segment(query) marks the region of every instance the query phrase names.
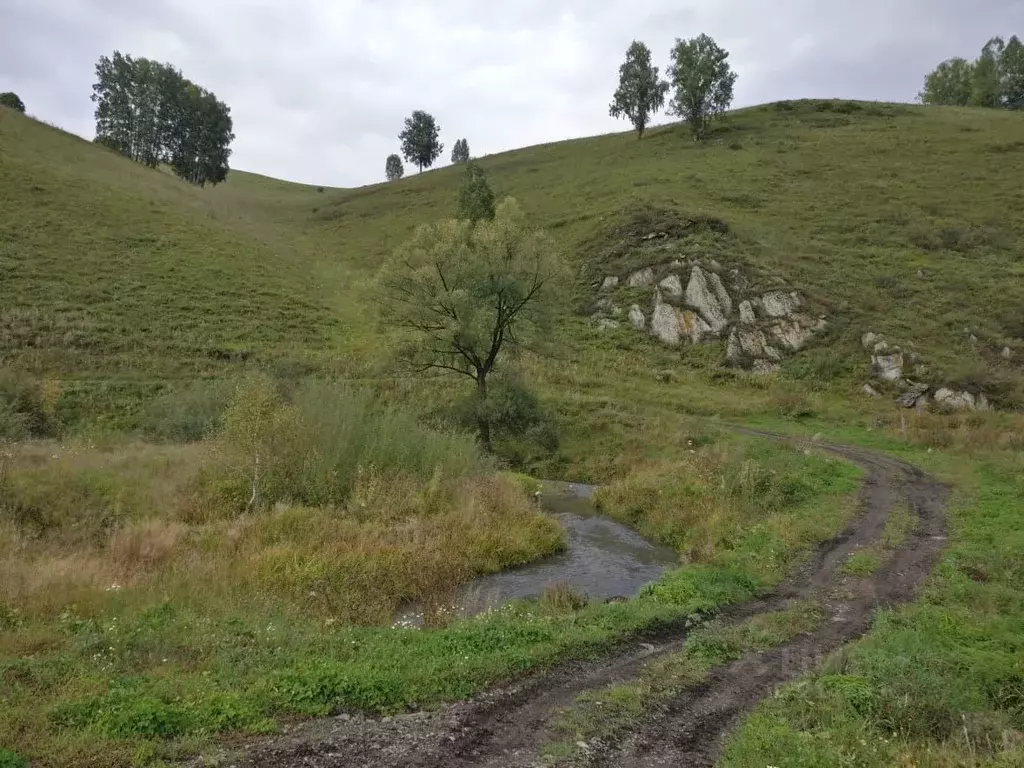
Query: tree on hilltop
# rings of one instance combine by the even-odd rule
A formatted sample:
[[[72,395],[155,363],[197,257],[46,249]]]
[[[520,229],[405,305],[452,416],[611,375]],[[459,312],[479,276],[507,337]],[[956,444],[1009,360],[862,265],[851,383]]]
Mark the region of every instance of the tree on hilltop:
[[[702,34],[697,37],[686,41],[677,38],[672,54],[672,65],[669,73],[675,93],[670,106],[670,112],[683,118],[689,124],[695,140],[703,139],[712,119],[726,110],[731,105],[737,74],[733,72],[728,62],[729,53],[722,48],[708,35]]]
[[[977,59],[971,63],[961,58],[954,58],[943,62],[934,70],[926,75],[924,87],[919,97],[924,104],[956,106],[970,106],[1019,110],[1024,109],[1024,44],[1014,35],[1007,41],[1000,37],[993,37],[986,43]]]
[[[974,76],[974,65],[963,58],[954,58],[943,62],[932,72],[926,76],[924,88],[918,96],[924,104],[966,106],[971,102]]]
[[[25,104],[17,94],[13,92],[0,93],[0,106],[6,107],[22,113],[26,111]]]
[[[392,154],[387,157],[385,170],[387,181],[391,182],[400,179],[404,176],[404,167],[398,154]]]
[[[468,162],[470,159],[470,152],[468,143],[466,139],[462,137],[462,139],[457,140],[453,148],[451,159],[453,164],[459,164]]]
[[[669,86],[666,81],[659,79],[659,70],[651,64],[651,51],[643,42],[634,41],[627,51],[625,63],[621,65],[619,71],[620,75],[619,84],[610,107],[610,115],[617,118],[625,117],[630,120],[637,132],[638,138],[642,138],[651,116],[663,107]]]
[[[421,110],[416,110],[410,117],[406,118],[404,130],[399,134],[403,155],[407,161],[417,166],[420,172],[425,168],[429,168],[440,157],[444,146],[439,140],[440,128],[433,116]]]

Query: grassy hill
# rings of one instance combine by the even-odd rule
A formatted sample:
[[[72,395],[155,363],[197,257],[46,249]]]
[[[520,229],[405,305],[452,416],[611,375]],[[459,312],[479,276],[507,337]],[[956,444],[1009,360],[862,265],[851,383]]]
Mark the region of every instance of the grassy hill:
[[[447,379],[411,379],[390,366],[393,332],[381,327],[373,283],[381,264],[418,224],[453,214],[462,172],[452,167],[351,191],[300,185],[237,171],[215,189],[194,189],[164,171],[147,169],[73,136],[0,107],[0,431],[10,397],[29,381],[48,440],[0,441],[0,765],[86,766],[156,765],[194,755],[225,734],[269,732],[282,722],[344,710],[390,713],[464,697],[529,669],[604,649],[637,631],[746,599],[778,583],[816,545],[841,531],[855,508],[857,469],[814,452],[734,434],[722,425],[737,422],[808,436],[822,434],[903,456],[954,485],[948,551],[920,604],[882,616],[874,632],[810,683],[825,715],[801,708],[802,695],[766,705],[737,735],[730,765],[779,764],[777,732],[813,766],[842,753],[859,765],[982,765],[974,746],[1015,753],[1021,731],[1019,649],[1024,577],[1022,422],[1019,414],[913,414],[859,394],[870,368],[860,335],[870,329],[919,352],[933,381],[980,388],[1005,409],[1024,405],[1024,115],[998,111],[803,100],[736,111],[723,119],[707,144],[695,145],[679,125],[658,128],[639,141],[627,133],[528,148],[481,159],[498,194],[517,197],[533,223],[550,231],[575,277],[550,351],[514,361],[554,418],[558,449],[499,445],[506,467],[609,486],[610,513],[677,548],[682,564],[637,600],[577,609],[545,605],[417,633],[386,628],[395,609],[411,600],[439,607],[467,579],[537,558],[562,546],[561,532],[526,499],[533,481],[509,474],[444,417],[461,388]],[[587,316],[603,276],[644,258],[642,247],[623,239],[674,215],[715,219],[718,231],[683,235],[671,246],[797,288],[829,314],[829,330],[770,378],[725,368],[725,342],[673,350],[629,329],[600,330]],[[253,508],[253,454],[268,499]],[[273,378],[248,376],[222,419],[232,384],[257,368]],[[927,702],[892,713],[891,702]],[[217,439],[197,441],[218,422]]]
[[[841,102],[793,102],[730,113],[705,147],[693,144],[680,126],[660,127],[641,141],[619,134],[527,148],[482,159],[498,193],[517,196],[534,222],[553,232],[571,263],[586,269],[595,242],[636,202],[652,203],[723,219],[732,231],[726,247],[737,260],[769,271],[825,303],[841,332],[829,342],[850,365],[837,367],[849,392],[867,373],[867,359],[854,340],[867,329],[916,346],[926,361],[950,381],[995,381],[996,397],[1018,406],[1022,397],[1016,368],[998,355],[1006,345],[1024,358],[1024,188],[1016,182],[1024,168],[1023,117],[1009,112]],[[343,191],[297,185],[236,171],[220,188],[197,190],[164,173],[143,168],[86,142],[6,110],[0,113],[0,207],[0,257],[3,293],[0,362],[64,381],[71,411],[117,410],[128,424],[132,403],[157,392],[162,384],[258,362],[285,371],[326,371],[361,377],[379,375],[382,358],[373,300],[365,292],[378,266],[418,223],[452,214],[461,172],[450,167],[390,183]],[[603,344],[578,328],[569,334],[575,346]]]

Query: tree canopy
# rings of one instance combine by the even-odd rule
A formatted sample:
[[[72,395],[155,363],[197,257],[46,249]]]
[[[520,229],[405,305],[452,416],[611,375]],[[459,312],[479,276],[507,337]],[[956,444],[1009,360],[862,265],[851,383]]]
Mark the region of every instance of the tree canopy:
[[[1017,110],[1024,109],[1024,44],[1014,35],[1008,42],[999,37],[991,38],[984,46],[978,58],[971,62],[961,58],[954,58],[940,63],[936,69],[926,75],[924,87],[918,97],[926,104],[956,106],[971,106]]]
[[[407,161],[417,166],[420,172],[425,168],[429,168],[440,157],[444,146],[439,140],[440,128],[433,116],[421,110],[416,110],[405,121],[405,128],[399,135],[403,155]]]
[[[619,84],[610,107],[610,116],[615,117],[627,117],[637,131],[638,138],[642,138],[651,116],[663,107],[669,86],[666,81],[659,79],[659,70],[651,64],[651,50],[642,42],[634,41],[627,51],[625,63],[621,65],[619,71],[620,75]]]
[[[482,168],[474,162],[469,162],[466,169],[466,176],[459,193],[458,210],[458,218],[474,222],[482,220],[490,220],[495,218],[495,195]]]
[[[689,123],[695,139],[699,140],[704,137],[711,119],[723,112],[731,105],[737,74],[733,72],[728,62],[729,53],[722,48],[708,35],[702,34],[690,40],[677,39],[672,52],[672,65],[669,73],[674,92],[669,112],[681,117]]]
[[[150,167],[166,162],[179,177],[199,186],[219,183],[225,179],[229,170],[230,144],[234,138],[230,109],[212,93],[184,78],[181,72],[170,65],[124,55],[116,50],[112,57],[101,56],[96,66],[97,81],[94,85],[92,99],[96,104],[96,141]]]
[[[465,138],[463,138],[456,141],[452,151],[451,160],[453,164],[459,164],[469,162],[470,158],[470,152],[468,142]]]
[[[563,267],[548,236],[529,227],[517,202],[508,197],[498,205],[495,218],[474,224],[466,220],[449,220],[421,226],[407,243],[400,247],[381,273],[381,285],[385,322],[409,333],[408,343],[401,349],[401,359],[418,371],[438,370],[456,373],[472,379],[481,402],[487,397],[488,377],[508,353],[541,337],[549,326],[563,279]],[[480,409],[478,427],[481,441],[490,448],[490,424],[485,409]]]
[[[0,106],[6,107],[15,110],[19,112],[24,113],[26,109],[25,104],[17,94],[13,92],[4,92],[0,94]]]
[[[924,104],[943,104],[965,106],[970,103],[972,94],[974,69],[972,64],[963,58],[954,58],[941,63],[933,72],[926,76],[924,88],[919,96]]]
[[[387,157],[385,169],[386,177],[389,182],[401,179],[404,175],[404,167],[398,154],[392,154]]]

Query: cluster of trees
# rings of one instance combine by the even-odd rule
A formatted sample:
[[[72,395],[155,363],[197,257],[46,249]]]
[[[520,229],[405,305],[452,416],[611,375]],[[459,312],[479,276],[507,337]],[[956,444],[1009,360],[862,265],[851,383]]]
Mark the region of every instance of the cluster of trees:
[[[957,57],[943,62],[933,71],[926,76],[923,91],[918,95],[923,103],[936,105],[973,106],[1019,110],[1024,108],[1024,44],[1014,35],[1008,42],[999,37],[993,38],[986,43],[977,59],[972,61]]]
[[[173,66],[142,58],[134,58],[115,51],[112,57],[103,56],[98,60],[92,98],[96,105],[96,141],[138,162],[151,167],[166,163],[180,177],[196,185],[217,184],[225,179],[229,170],[230,144],[234,138],[230,109],[212,93],[187,79]]]
[[[672,49],[667,81],[659,77],[659,69],[652,64],[651,52],[646,44],[635,40],[627,51],[625,63],[620,67],[619,84],[610,107],[611,116],[629,118],[641,139],[652,116],[664,107],[667,96],[673,93],[668,112],[684,119],[690,127],[695,140],[703,139],[713,118],[726,110],[731,105],[737,76],[728,63],[729,54],[706,34],[688,40],[677,39]]]
[[[440,127],[435,118],[427,112],[416,110],[405,121],[404,129],[399,135],[402,154],[407,162],[417,166],[420,172],[425,168],[429,168],[442,154],[445,145],[440,140]],[[385,174],[388,181],[398,180],[404,176],[404,167],[401,156],[392,153],[386,159]],[[451,156],[452,164],[468,163],[470,159],[470,152],[468,142],[464,137],[456,141]]]
[[[4,92],[0,94],[0,106],[6,107],[22,113],[24,113],[26,108],[24,103],[16,93],[12,92]]]

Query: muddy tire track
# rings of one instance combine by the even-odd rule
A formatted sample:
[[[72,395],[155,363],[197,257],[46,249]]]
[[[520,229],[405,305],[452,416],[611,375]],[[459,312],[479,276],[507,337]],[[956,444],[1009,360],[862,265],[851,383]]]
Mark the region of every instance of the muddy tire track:
[[[937,561],[945,542],[944,505],[949,489],[914,466],[863,448],[819,442],[813,446],[857,464],[867,470],[861,490],[861,513],[842,534],[820,545],[806,564],[772,593],[760,599],[720,611],[718,621],[735,624],[753,616],[785,607],[790,600],[813,597],[823,602],[827,618],[819,628],[766,652],[748,655],[712,671],[707,680],[657,707],[626,738],[580,754],[579,763],[596,766],[712,766],[720,753],[723,736],[733,728],[742,715],[784,683],[813,670],[823,657],[867,632],[876,609],[911,601]],[[391,768],[526,767],[540,765],[539,753],[550,733],[552,718],[581,693],[637,678],[652,659],[682,649],[689,627],[682,619],[634,638],[616,651],[595,660],[571,662],[440,711],[375,720],[343,716],[300,725],[289,735],[242,748],[243,756],[225,763],[240,768],[263,766],[282,768]],[[865,579],[838,578],[837,571],[849,555],[880,537],[892,507],[907,503],[918,525],[882,568]],[[776,435],[744,429],[747,434],[779,439]]]

